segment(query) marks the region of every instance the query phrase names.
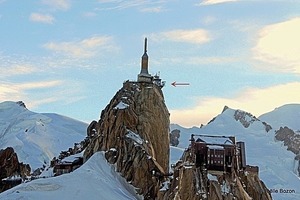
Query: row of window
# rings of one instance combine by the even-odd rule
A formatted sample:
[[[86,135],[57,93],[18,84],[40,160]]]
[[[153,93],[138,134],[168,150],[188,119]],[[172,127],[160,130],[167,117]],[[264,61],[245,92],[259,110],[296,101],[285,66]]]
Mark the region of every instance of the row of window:
[[[61,174],[70,173],[70,169],[58,169],[60,170],[56,170],[59,171]]]
[[[213,161],[208,160],[208,164],[219,164],[223,165],[224,162],[219,160],[211,160]]]
[[[225,156],[222,154],[214,154],[216,155],[212,154],[211,155],[209,154],[208,153],[208,157],[216,157],[223,158]]]

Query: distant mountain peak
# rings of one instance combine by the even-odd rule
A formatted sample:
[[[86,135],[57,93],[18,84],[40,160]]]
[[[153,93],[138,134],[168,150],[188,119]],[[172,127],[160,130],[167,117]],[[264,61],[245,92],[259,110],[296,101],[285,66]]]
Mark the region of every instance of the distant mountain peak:
[[[295,131],[300,130],[300,125],[299,121],[300,117],[300,104],[288,104],[281,106],[274,109],[274,110],[264,114],[258,117],[263,121],[265,121],[271,124],[274,130],[278,130],[281,128],[279,127],[284,127],[286,126]]]
[[[222,113],[226,111],[226,110],[230,108],[226,105],[225,105],[222,111]]]
[[[221,113],[217,116],[212,119],[207,125],[212,123],[216,121],[220,121],[215,123],[220,123],[221,120],[225,127],[226,126],[231,126],[234,121],[238,122],[245,128],[249,128],[253,125],[255,127],[257,125],[261,127],[267,132],[268,132],[273,128],[269,124],[261,120],[249,112],[244,111],[239,109],[233,109],[225,105]]]
[[[36,113],[27,109],[23,101],[14,102],[12,101],[6,101],[4,102],[0,102],[0,149],[4,149],[8,147],[13,147],[18,156],[20,162],[29,163],[33,171],[34,170],[42,166],[45,160],[48,164],[54,156],[58,155],[61,150],[68,148],[74,144],[74,142],[79,142],[85,137],[87,124],[64,116],[48,113]]]
[[[27,109],[25,103],[23,101],[19,101],[15,103],[18,104],[18,105]]]

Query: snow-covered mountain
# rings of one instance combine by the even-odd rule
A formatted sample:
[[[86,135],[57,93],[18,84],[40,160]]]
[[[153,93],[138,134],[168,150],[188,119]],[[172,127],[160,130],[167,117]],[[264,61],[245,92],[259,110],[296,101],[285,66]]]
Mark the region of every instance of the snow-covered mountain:
[[[272,192],[272,197],[276,200],[288,199],[293,200],[300,199],[300,179],[294,170],[295,160],[295,154],[287,150],[283,143],[275,140],[274,135],[275,131],[274,128],[270,130],[269,125],[276,127],[281,126],[285,124],[294,128],[299,128],[299,113],[300,105],[287,105],[277,109],[274,111],[264,115],[260,118],[255,117],[249,113],[238,110],[234,110],[229,108],[219,115],[207,125],[200,128],[195,127],[187,129],[175,124],[171,124],[171,130],[178,129],[181,131],[179,140],[181,141],[177,147],[171,147],[171,162],[173,162],[180,158],[181,154],[188,145],[191,134],[229,135],[236,136],[237,141],[245,141],[246,149],[247,164],[257,166],[259,166],[259,173],[260,177]],[[284,191],[288,191],[291,193],[284,193]]]
[[[56,114],[44,113],[36,113],[28,110],[23,102],[12,102],[9,101],[0,103],[0,149],[3,149],[7,147],[13,147],[17,154],[20,161],[29,164],[33,170],[42,166],[46,161],[47,165],[53,157],[59,155],[60,151],[65,150],[73,146],[75,142],[79,142],[85,138],[87,124],[67,117]]]
[[[277,130],[281,127],[282,127],[286,126],[295,131],[300,130],[300,104],[289,104],[276,108],[276,109],[272,111],[259,116],[259,119],[263,121],[269,122],[273,128],[273,130]]]
[[[47,163],[55,156],[59,155],[60,151],[73,147],[74,143],[82,141],[86,135],[86,129],[88,125],[79,121],[70,118],[55,114],[44,113],[42,114],[29,111],[23,102],[4,102],[0,104],[0,149],[10,146],[14,148],[18,156],[20,161],[30,164],[33,169],[40,167],[46,162]],[[88,197],[88,199],[142,199],[135,192],[134,188],[123,178],[116,172],[113,166],[107,163],[103,152],[97,152],[85,163],[78,169],[71,173],[62,175],[57,177],[43,178],[24,183],[4,192],[0,193],[0,199],[10,200],[21,199],[28,199],[32,200],[45,199],[76,199],[80,200]]]
[[[0,194],[0,199],[7,200],[14,200],[18,199],[27,200],[37,200],[44,199],[42,200],[65,199],[80,200],[84,199],[123,200],[129,200],[140,199],[135,193],[134,188],[126,182],[126,180],[119,175],[112,166],[108,164],[102,152],[97,152],[81,167],[70,174],[66,174],[56,177],[35,180],[30,182],[19,185]]]

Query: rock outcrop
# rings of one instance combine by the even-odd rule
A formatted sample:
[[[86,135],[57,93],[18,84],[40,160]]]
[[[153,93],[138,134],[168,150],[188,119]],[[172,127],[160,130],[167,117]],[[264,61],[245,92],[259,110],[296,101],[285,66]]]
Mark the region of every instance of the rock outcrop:
[[[168,174],[169,168],[169,113],[164,102],[164,98],[160,87],[152,83],[132,82],[126,81],[123,86],[116,94],[104,110],[102,111],[100,119],[97,123],[93,122],[90,126],[88,135],[94,136],[90,138],[90,143],[85,152],[84,159],[88,159],[92,154],[98,151],[106,151],[105,156],[109,163],[114,164],[116,171],[120,173],[129,182],[137,189],[137,193],[143,195],[145,199],[155,199],[160,195],[159,190],[165,178]]]
[[[22,182],[23,179],[24,181],[26,177],[31,175],[30,174],[31,170],[29,165],[27,164],[19,163],[17,155],[12,147],[9,147],[3,150],[0,150],[0,192],[2,192]]]
[[[293,130],[287,127],[280,127],[280,128],[275,134],[275,138],[280,141],[283,141],[285,146],[289,147],[288,148],[288,150],[292,151],[296,155],[300,153],[300,134],[295,133]]]
[[[250,113],[244,111],[238,110],[236,110],[234,114],[234,116],[235,120],[240,122],[245,128],[248,128],[252,123],[256,121],[260,121],[259,119],[254,116]],[[262,122],[262,123],[265,127],[266,132],[268,132],[273,128],[270,125],[265,122]],[[227,107],[226,109],[226,105],[223,110],[223,111],[227,109],[229,108]]]
[[[191,200],[232,200],[236,199],[243,200],[249,200],[253,199],[268,200],[272,199],[269,191],[264,184],[259,178],[257,173],[250,170],[240,171],[241,172],[233,171],[232,173],[228,173],[220,171],[209,171],[202,167],[197,167],[191,160],[191,153],[189,148],[184,153],[182,161],[178,162],[174,168],[174,174],[168,189],[162,199]]]
[[[177,146],[179,143],[180,134],[180,130],[176,129],[175,129],[171,131],[170,136],[170,145],[173,146]]]
[[[300,136],[299,132],[296,132],[291,129],[287,127],[280,127],[280,129],[275,132],[275,139],[281,141],[283,141],[285,146],[287,146],[287,150],[292,151],[295,155],[296,153],[295,160],[295,164],[294,171],[300,178]]]

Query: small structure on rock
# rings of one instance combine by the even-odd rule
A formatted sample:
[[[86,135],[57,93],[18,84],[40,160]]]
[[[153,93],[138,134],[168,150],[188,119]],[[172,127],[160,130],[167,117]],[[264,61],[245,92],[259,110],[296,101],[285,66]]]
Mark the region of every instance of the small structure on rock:
[[[166,191],[162,199],[177,199],[181,200],[185,199],[202,200],[212,200],[255,199],[271,200],[272,198],[270,192],[262,181],[258,178],[258,167],[246,165],[245,152],[245,146],[243,142],[237,142],[234,136],[228,136],[197,135],[191,134],[191,143],[187,149],[183,153],[181,160],[176,163],[176,165],[172,166],[174,173],[169,185],[169,190]]]
[[[60,161],[57,161],[55,164],[53,172],[54,172],[55,176],[58,176],[64,174],[69,173],[75,170],[80,167],[83,163],[83,159],[82,154],[80,155],[77,154],[72,156],[67,157],[64,159]]]
[[[236,142],[235,137],[231,136],[228,137],[226,136],[198,135],[191,134],[191,146],[195,159],[195,163],[197,167],[203,167],[209,170],[213,170],[230,172],[239,170],[247,168],[246,167],[245,146],[244,142]],[[197,137],[197,139],[194,138]]]
[[[141,70],[138,76],[137,82],[152,83],[160,87],[160,88],[164,87],[165,83],[165,81],[162,81],[162,79],[160,77],[159,73],[158,73],[154,76],[151,75],[148,70],[148,61],[147,46],[147,38],[145,38],[144,49],[144,53],[142,57],[141,64]]]

